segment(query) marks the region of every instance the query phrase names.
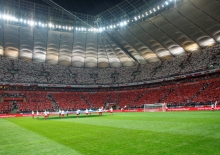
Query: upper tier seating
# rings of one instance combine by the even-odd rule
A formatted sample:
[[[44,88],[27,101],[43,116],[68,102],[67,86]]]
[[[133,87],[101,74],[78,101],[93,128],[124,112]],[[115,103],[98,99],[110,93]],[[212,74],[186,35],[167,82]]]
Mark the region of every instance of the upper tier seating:
[[[204,49],[201,51],[178,56],[173,59],[164,60],[156,62],[149,63],[149,62],[140,66],[131,67],[109,68],[77,68],[70,66],[51,65],[43,63],[37,63],[24,60],[16,60],[0,57],[0,82],[30,83],[58,84],[75,85],[100,85],[105,84],[109,85],[114,84],[122,84],[138,82],[155,79],[164,78],[172,76],[185,74],[209,69],[213,67],[219,68],[220,64],[220,45],[218,45]],[[139,72],[139,74],[132,74],[135,72]],[[117,76],[113,76],[114,73]]]

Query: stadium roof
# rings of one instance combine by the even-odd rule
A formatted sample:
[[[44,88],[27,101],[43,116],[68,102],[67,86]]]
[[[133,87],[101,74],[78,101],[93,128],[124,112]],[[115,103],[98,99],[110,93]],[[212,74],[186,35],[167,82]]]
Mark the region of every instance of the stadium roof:
[[[94,15],[94,16],[109,9],[114,6],[123,1],[124,0],[54,0],[52,1],[69,11],[81,13],[90,15]],[[29,2],[33,2],[38,4],[47,5],[49,5],[43,0],[28,0]]]
[[[91,26],[96,25],[106,27],[105,31],[100,32],[88,31],[77,31],[84,28],[79,28],[72,31],[59,31],[55,29],[51,29],[31,27],[21,25],[17,25],[7,21],[3,21],[3,14],[0,20],[1,29],[0,30],[0,55],[12,58],[17,58],[52,64],[69,65],[77,67],[110,67],[133,66],[139,64],[144,64],[147,62],[154,62],[177,57],[179,55],[197,51],[220,42],[220,0],[185,0],[174,2],[173,4],[162,9],[162,5],[159,5],[160,2],[172,2],[175,0],[163,1],[157,1],[154,5],[147,1],[137,0],[126,0],[113,7],[95,16],[77,14],[73,14],[82,19]],[[119,20],[128,22],[123,26],[119,26],[115,28],[109,28],[114,26],[113,21],[118,22]],[[35,13],[34,18],[43,19],[34,7]],[[7,5],[4,3],[4,11],[7,12]],[[110,24],[107,30],[106,24]],[[0,0],[2,5],[4,0]],[[14,2],[13,5],[19,5]],[[51,21],[54,19],[50,17]]]

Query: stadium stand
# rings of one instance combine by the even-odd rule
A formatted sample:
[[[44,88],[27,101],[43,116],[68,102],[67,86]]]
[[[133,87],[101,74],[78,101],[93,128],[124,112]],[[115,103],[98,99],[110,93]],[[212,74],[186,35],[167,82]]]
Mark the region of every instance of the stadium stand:
[[[170,92],[168,96],[165,98],[161,100],[161,102],[166,103],[185,103],[189,102],[189,101],[203,86],[203,84],[197,83],[188,83],[190,84],[185,84],[181,85],[177,84],[178,85],[174,86],[172,92]]]
[[[201,92],[200,91],[198,95],[193,98],[193,102],[197,102],[201,103],[208,102],[212,102],[212,103],[216,101],[219,101],[220,99],[220,82],[219,80],[217,81],[213,81],[207,84],[207,86],[204,86],[202,91]]]
[[[82,93],[82,97],[90,104],[92,108],[97,109],[105,106],[105,104],[107,100],[108,93],[106,92],[89,92],[87,93]]]
[[[82,95],[76,92],[61,92],[59,93],[51,93],[52,96],[57,105],[57,108],[67,110],[72,110],[83,109],[87,108],[90,109],[90,106],[79,96]]]
[[[37,92],[33,91],[35,92],[23,92],[25,100],[24,102],[19,102],[17,103],[18,111],[23,112],[30,111],[35,110],[33,111],[39,110],[37,111],[42,111],[46,110],[53,111],[55,110],[55,108],[52,104],[51,100],[48,97],[48,93],[46,92]]]
[[[120,84],[138,82],[153,79],[164,78],[177,75],[183,75],[188,73],[192,73],[198,71],[203,71],[208,70],[212,67],[219,68],[220,64],[220,59],[218,56],[220,53],[218,45],[204,49],[200,52],[195,52],[191,54],[185,55],[181,55],[173,59],[164,60],[163,62],[148,63],[140,66],[140,68],[134,67],[107,68],[102,69],[98,68],[78,68],[56,65],[50,65],[43,63],[33,63],[29,61],[22,60],[16,59],[10,59],[1,57],[1,66],[0,70],[1,74],[0,78],[2,82],[30,83],[37,83],[60,84],[78,84],[82,85],[111,84],[116,83]],[[141,71],[139,75],[133,75],[133,72],[137,71]],[[118,76],[113,79],[112,74],[114,73],[118,73]]]
[[[220,83],[219,85],[220,78],[219,74],[210,75],[201,77],[191,78],[176,81],[172,81],[164,82],[162,87],[161,83],[157,83],[149,85],[128,87],[125,89],[124,87],[112,89],[108,88],[98,89],[90,90],[92,89],[76,89],[54,88],[48,88],[48,90],[44,88],[18,87],[17,86],[11,87],[7,87],[0,90],[1,99],[0,106],[0,113],[8,113],[17,108],[17,112],[29,112],[35,110],[44,111],[45,109],[51,111],[56,111],[59,109],[70,110],[83,109],[87,108],[95,109],[103,107],[108,103],[114,103],[118,107],[124,107],[125,105],[129,108],[134,108],[143,107],[144,104],[167,103],[169,107],[178,106],[176,105],[186,106],[205,105],[209,105],[214,102],[219,100],[219,95]],[[20,99],[15,101],[9,100],[15,98]]]

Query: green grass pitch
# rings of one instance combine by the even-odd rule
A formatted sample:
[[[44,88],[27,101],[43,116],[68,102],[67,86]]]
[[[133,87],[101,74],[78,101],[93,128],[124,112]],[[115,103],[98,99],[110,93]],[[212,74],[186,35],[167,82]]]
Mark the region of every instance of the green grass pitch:
[[[52,116],[47,120],[28,117],[18,118],[8,118],[0,119],[0,155],[40,155],[44,154],[59,155],[129,155],[146,155],[150,154],[167,155],[220,155],[220,111],[210,112],[212,111],[198,111],[196,112],[170,112],[164,113],[160,112],[150,113],[116,113],[112,116],[108,113],[104,113],[102,117],[95,114],[90,115],[87,119],[82,113],[78,119],[75,115],[71,115],[62,119],[56,116]]]

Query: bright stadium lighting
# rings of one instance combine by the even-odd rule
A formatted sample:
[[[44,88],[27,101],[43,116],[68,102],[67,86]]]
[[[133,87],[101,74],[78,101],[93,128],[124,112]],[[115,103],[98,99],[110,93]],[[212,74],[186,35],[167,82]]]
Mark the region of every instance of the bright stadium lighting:
[[[123,22],[120,22],[120,25],[121,27],[124,26]]]
[[[156,10],[157,9],[153,8],[153,11],[156,12]]]
[[[53,24],[52,26],[52,23],[49,23],[48,26],[50,28],[52,28]]]
[[[99,28],[98,31],[101,32],[104,30],[101,28]]]
[[[32,20],[28,21],[28,23],[31,27],[35,25],[33,24],[36,23]]]
[[[165,3],[167,6],[169,4],[167,0]]]

